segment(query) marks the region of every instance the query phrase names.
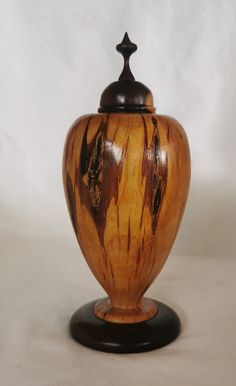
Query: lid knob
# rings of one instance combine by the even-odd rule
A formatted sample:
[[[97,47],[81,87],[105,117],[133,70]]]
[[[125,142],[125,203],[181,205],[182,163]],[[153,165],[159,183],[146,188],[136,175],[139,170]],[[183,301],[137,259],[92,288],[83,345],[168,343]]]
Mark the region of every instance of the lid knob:
[[[129,59],[132,54],[137,50],[137,45],[131,42],[127,33],[128,32],[126,32],[123,39],[121,43],[116,46],[116,50],[123,55],[124,61],[124,65],[123,70],[119,78],[119,81],[126,80],[132,80],[134,81],[135,79],[130,69],[129,63]]]
[[[155,113],[155,108],[153,102],[153,97],[151,91],[143,84],[135,80],[135,79],[130,69],[129,60],[130,56],[137,50],[137,45],[131,42],[126,31],[122,42],[116,46],[117,51],[123,55],[124,61],[124,65],[118,81],[111,83],[103,92],[101,96],[98,112],[104,113],[111,112],[126,112],[133,113],[137,112],[148,113]]]

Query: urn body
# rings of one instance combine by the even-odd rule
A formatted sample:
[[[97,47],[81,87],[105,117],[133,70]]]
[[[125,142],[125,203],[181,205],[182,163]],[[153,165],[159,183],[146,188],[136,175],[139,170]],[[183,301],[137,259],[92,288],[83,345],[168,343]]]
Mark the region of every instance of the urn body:
[[[101,113],[81,117],[72,126],[67,136],[64,153],[63,168],[64,187],[69,211],[74,230],[84,256],[91,270],[110,298],[96,304],[95,313],[99,318],[118,323],[132,323],[150,319],[158,312],[155,303],[142,296],[159,273],[168,256],[176,236],[182,217],[188,193],[190,177],[190,157],[188,143],[185,132],[179,123],[170,117],[148,113]]]

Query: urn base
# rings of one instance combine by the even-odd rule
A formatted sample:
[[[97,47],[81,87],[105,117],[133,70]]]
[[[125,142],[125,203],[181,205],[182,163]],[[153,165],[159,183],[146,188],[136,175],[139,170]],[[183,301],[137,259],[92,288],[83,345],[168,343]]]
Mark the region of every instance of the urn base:
[[[170,343],[177,338],[180,332],[180,320],[175,311],[165,304],[158,301],[154,301],[158,308],[157,314],[149,320],[137,323],[133,323],[125,324],[109,322],[103,320],[97,317],[94,312],[94,308],[98,300],[96,300],[86,304],[76,311],[72,317],[70,323],[70,333],[75,340],[83,345],[99,351],[118,353],[134,353],[145,352],[160,348]]]
[[[103,320],[115,323],[127,324],[131,324],[151,319],[153,317],[157,314],[158,309],[157,308],[156,302],[151,299],[144,297],[141,299],[137,307],[132,308],[126,307],[128,308],[117,308],[112,306],[111,302],[109,297],[107,298],[101,299],[95,304],[94,311],[95,315],[99,318]]]

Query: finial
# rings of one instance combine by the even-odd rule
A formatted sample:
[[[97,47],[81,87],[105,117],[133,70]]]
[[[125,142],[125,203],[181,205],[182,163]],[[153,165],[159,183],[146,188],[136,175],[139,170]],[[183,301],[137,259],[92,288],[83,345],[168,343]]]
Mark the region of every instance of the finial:
[[[126,113],[135,113],[139,112],[144,113],[154,113],[155,110],[152,93],[145,85],[140,82],[136,81],[129,67],[129,59],[132,53],[134,53],[137,49],[136,44],[132,43],[129,38],[127,32],[126,32],[121,43],[116,46],[117,51],[123,55],[124,61],[124,66],[118,81],[113,82],[105,88],[101,96],[100,102],[100,106],[98,110],[99,113],[115,113],[119,112]]]
[[[134,81],[135,79],[130,69],[129,63],[129,59],[132,54],[137,50],[137,45],[131,42],[127,33],[128,32],[126,32],[123,39],[121,43],[116,46],[117,51],[123,55],[124,61],[124,65],[123,70],[119,78],[119,81],[126,80],[130,80]]]

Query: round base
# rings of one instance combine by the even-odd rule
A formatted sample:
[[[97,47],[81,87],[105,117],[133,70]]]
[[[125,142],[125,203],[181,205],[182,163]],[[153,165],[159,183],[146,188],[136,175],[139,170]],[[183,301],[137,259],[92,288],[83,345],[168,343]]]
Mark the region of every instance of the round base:
[[[94,313],[94,307],[98,300],[86,304],[76,311],[71,319],[70,326],[70,331],[73,338],[80,343],[93,349],[101,351],[116,353],[134,353],[150,351],[164,346],[176,339],[180,332],[180,321],[178,315],[169,307],[161,302],[155,301],[158,307],[158,313],[152,318],[147,321],[129,324],[124,324],[108,322],[98,318]]]

